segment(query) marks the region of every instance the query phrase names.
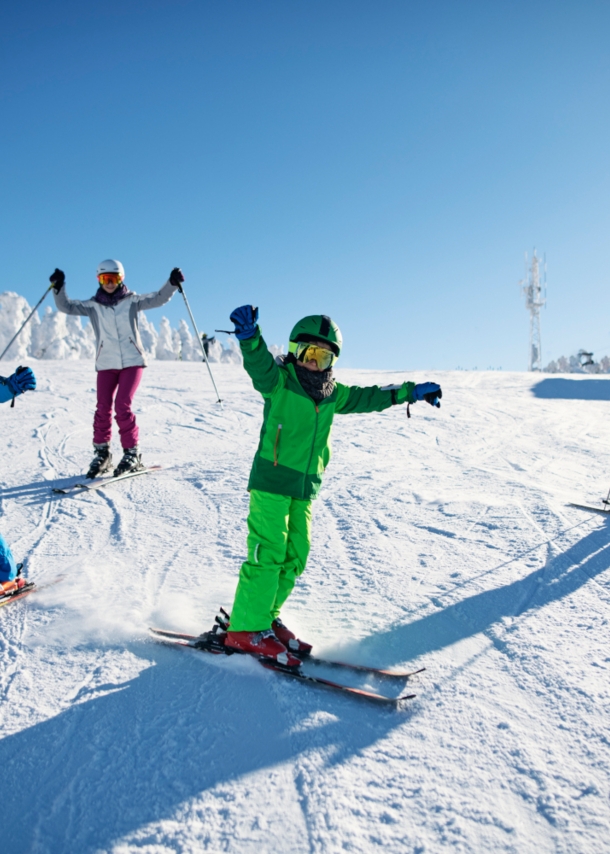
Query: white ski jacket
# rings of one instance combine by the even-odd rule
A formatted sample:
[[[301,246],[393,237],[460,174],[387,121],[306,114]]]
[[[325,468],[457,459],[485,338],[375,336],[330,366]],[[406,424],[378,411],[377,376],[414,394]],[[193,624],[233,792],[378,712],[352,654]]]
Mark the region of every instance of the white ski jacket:
[[[143,295],[131,294],[125,297],[114,306],[104,306],[93,299],[83,300],[72,300],[67,297],[65,285],[58,293],[54,293],[57,310],[70,315],[88,316],[92,325],[96,339],[96,360],[95,367],[97,371],[112,369],[118,370],[129,367],[138,366],[145,367],[147,363],[138,328],[138,312],[162,306],[169,301],[177,289],[168,280],[159,291]]]

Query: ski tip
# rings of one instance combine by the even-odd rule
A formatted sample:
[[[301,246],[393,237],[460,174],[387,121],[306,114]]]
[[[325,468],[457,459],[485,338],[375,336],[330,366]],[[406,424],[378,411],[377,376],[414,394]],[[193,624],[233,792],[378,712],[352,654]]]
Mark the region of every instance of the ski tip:
[[[578,503],[571,502],[566,505],[587,512],[597,513],[597,514],[610,517],[610,508],[600,507],[595,507],[587,505],[583,505]]]

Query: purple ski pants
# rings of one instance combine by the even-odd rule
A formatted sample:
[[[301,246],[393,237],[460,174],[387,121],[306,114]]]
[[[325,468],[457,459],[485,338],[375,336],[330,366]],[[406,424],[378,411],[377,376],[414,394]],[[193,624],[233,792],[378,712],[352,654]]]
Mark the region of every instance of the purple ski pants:
[[[123,449],[131,448],[137,445],[139,433],[132,407],[133,398],[141,380],[144,368],[139,365],[118,370],[113,369],[97,371],[97,405],[94,417],[94,428],[93,443],[98,444],[106,443],[110,441],[112,433],[112,408],[114,403],[116,421],[119,429],[121,444]]]

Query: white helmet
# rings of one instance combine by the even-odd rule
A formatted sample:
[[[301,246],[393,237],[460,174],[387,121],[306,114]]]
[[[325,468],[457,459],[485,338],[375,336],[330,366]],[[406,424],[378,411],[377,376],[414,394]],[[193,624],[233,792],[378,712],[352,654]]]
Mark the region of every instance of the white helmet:
[[[121,262],[113,259],[103,260],[98,266],[97,271],[98,276],[103,273],[118,273],[123,281],[125,274],[124,268]]]

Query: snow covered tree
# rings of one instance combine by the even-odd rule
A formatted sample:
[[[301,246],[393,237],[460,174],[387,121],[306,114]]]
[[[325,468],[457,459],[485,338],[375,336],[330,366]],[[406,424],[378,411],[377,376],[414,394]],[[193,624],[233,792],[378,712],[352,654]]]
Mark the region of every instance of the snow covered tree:
[[[80,359],[84,346],[85,358],[94,357],[93,346],[85,337],[79,317],[69,317],[72,323],[68,326],[68,316],[47,306],[41,322],[35,331],[32,342],[31,355],[38,359]]]
[[[183,361],[198,361],[202,359],[201,350],[196,341],[190,332],[187,324],[185,320],[181,318],[179,326],[178,333],[180,344],[181,357]]]
[[[155,353],[155,358],[161,360],[177,360],[177,355],[174,348],[172,337],[172,330],[168,319],[163,317],[160,324],[160,328]]]
[[[243,362],[241,351],[237,342],[233,337],[229,337],[228,343],[228,347],[223,349],[221,356],[221,361],[227,363],[238,364],[242,364]]]
[[[24,298],[13,292],[0,293],[0,351],[1,353],[31,312],[31,308]],[[33,328],[39,321],[36,313],[6,354],[5,359],[19,361],[25,359],[29,353]]]
[[[150,322],[144,312],[140,312],[138,316],[138,328],[145,353],[155,359],[156,350],[158,339],[158,335],[152,322]]]

